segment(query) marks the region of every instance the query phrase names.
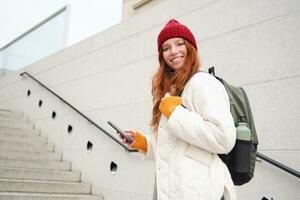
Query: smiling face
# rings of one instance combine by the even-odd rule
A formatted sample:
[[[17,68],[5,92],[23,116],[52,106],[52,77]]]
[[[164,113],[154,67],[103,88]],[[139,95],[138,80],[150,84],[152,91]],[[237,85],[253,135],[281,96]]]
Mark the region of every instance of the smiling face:
[[[162,47],[163,57],[166,64],[171,68],[176,71],[177,70],[184,66],[186,58],[187,50],[186,45],[184,39],[180,38],[173,38],[166,40],[162,45]]]

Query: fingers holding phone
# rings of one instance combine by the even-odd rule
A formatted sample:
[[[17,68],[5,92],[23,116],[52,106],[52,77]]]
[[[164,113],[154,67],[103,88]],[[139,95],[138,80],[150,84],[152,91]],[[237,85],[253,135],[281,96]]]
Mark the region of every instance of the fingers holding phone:
[[[123,143],[128,144],[126,141],[126,138],[122,137],[122,135],[120,133],[116,132],[118,136],[121,140]]]
[[[125,132],[129,137],[133,139],[134,140],[130,143],[127,142],[126,144],[130,147],[132,148],[136,148],[134,146],[136,145],[134,145],[136,142],[136,138],[135,138],[137,133],[135,132],[137,131],[131,130],[126,130]]]
[[[107,121],[107,122],[111,127],[115,129],[122,142],[128,145],[129,147],[138,149],[144,152],[148,151],[147,150],[147,143],[146,138],[144,135],[137,131],[132,130],[124,131],[117,126],[117,125],[110,121]]]
[[[134,140],[129,146],[132,148],[138,149],[145,153],[146,151],[147,153],[147,142],[146,138],[143,134],[138,131],[127,131],[128,134],[131,135],[131,136]]]
[[[125,137],[123,137],[121,133],[117,132],[118,135],[122,141],[124,143],[130,147],[130,148],[139,149],[143,151],[146,151],[145,144],[141,143],[141,138],[144,138],[144,136],[136,131],[132,130],[126,130],[125,132],[127,136],[128,136],[134,140],[132,142],[128,142]]]
[[[120,138],[121,138],[122,142],[126,144],[131,148],[138,149],[143,152],[147,152],[147,143],[146,138],[143,134],[138,131],[130,130],[126,130],[128,131],[125,131],[127,135],[133,139],[133,142],[130,143],[126,142],[126,139],[121,137],[123,136],[119,133],[117,133]]]
[[[131,139],[132,137],[132,141],[130,142],[131,141],[127,141],[127,140],[123,135],[125,134],[121,134],[121,133],[117,131],[116,130],[117,134],[122,141],[124,143],[128,145],[129,147],[133,142],[134,144],[134,136],[136,135],[135,131],[130,130],[128,131],[124,131],[126,135],[130,137]]]
[[[125,133],[122,129],[117,126],[117,125],[110,121],[107,121],[107,122],[110,126],[116,130],[116,132],[120,134],[119,137],[121,137],[122,140],[125,139],[125,143],[128,143],[129,144],[133,142],[133,141],[132,137],[131,137]]]

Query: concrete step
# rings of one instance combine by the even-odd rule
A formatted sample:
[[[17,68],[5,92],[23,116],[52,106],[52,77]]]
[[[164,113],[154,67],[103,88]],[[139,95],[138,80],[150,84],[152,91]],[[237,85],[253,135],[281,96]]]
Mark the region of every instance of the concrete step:
[[[31,135],[29,134],[33,135],[31,134],[36,135],[40,135],[40,131],[36,130],[28,129],[24,129],[9,127],[0,127],[0,133],[14,134],[18,135],[17,134],[23,135],[27,134]]]
[[[0,121],[7,122],[21,122],[28,123],[27,119],[18,117],[9,117],[0,115]]]
[[[61,161],[62,159],[62,154],[57,152],[31,152],[23,151],[5,150],[0,150],[0,159],[5,159],[24,160],[38,160],[36,161],[52,160]]]
[[[3,167],[25,168],[34,169],[46,169],[53,170],[70,171],[71,169],[71,164],[69,161],[65,161],[47,160],[24,160],[6,159],[0,159],[0,166]]]
[[[0,126],[4,126],[5,128],[5,126],[18,128],[20,127],[21,128],[27,128],[32,129],[33,126],[34,128],[34,124],[32,122],[28,122],[23,120],[14,120],[4,119],[0,119]]]
[[[10,112],[12,111],[8,112],[2,111],[0,109],[0,116],[7,117],[14,117],[19,118],[17,117],[22,118],[23,116],[23,114],[22,113],[14,112]]]
[[[10,121],[14,122],[12,121],[21,122],[28,122],[29,120],[29,118],[21,116],[17,116],[5,115],[1,115],[0,113],[0,121],[9,121],[10,123]]]
[[[9,179],[27,179],[34,180],[55,181],[60,181],[75,182],[79,182],[81,176],[79,172],[67,171],[50,170],[40,169],[35,169],[15,168],[8,168],[0,167],[0,178]]]
[[[19,151],[36,152],[54,152],[54,145],[48,144],[37,144],[29,143],[17,142],[2,140],[0,140],[0,151],[3,150],[10,150]]]
[[[5,108],[0,108],[0,112],[14,112],[12,110]]]
[[[100,196],[92,195],[68,194],[59,194],[39,193],[14,193],[0,192],[0,200],[104,200],[104,198]]]
[[[0,121],[0,127],[9,127],[13,128],[28,129],[34,129],[34,125],[30,123],[23,122],[19,123],[11,122]]]
[[[24,134],[16,134],[0,133],[0,140],[9,141],[21,142],[26,143],[45,143],[47,142],[47,138],[43,136],[34,135]]]
[[[22,113],[19,112],[15,112],[7,109],[0,109],[0,116],[11,116],[22,117]]]
[[[14,116],[0,115],[0,121],[5,121],[14,122],[12,121],[19,122],[26,122],[28,121],[27,118],[26,118],[19,116]]]
[[[91,192],[91,188],[90,184],[84,183],[66,182],[46,181],[28,180],[6,179],[0,179],[0,192],[24,192],[45,193],[65,193],[84,194],[88,194]]]

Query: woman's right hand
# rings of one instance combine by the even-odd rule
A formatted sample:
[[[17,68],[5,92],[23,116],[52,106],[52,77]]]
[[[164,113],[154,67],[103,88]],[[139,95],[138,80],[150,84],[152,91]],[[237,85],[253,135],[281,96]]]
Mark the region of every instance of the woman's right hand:
[[[117,133],[120,138],[121,138],[122,142],[126,144],[130,147],[136,149],[137,149],[143,152],[147,152],[147,143],[146,138],[143,134],[138,131],[130,130],[126,131],[125,131],[128,135],[129,136],[135,140],[131,143],[127,143],[125,138],[122,137],[120,133]]]

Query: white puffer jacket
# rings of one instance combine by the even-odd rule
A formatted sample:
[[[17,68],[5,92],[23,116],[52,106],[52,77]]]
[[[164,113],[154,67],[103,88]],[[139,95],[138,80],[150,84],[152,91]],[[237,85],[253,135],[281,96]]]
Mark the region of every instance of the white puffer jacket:
[[[228,96],[223,85],[211,75],[207,73],[196,73],[189,81],[184,89],[182,96],[184,106],[177,106],[168,120],[162,115],[158,130],[157,145],[155,143],[153,137],[147,137],[148,149],[146,156],[150,159],[155,157],[156,163],[156,175],[158,200],[220,200],[223,194],[226,200],[236,200],[235,189],[228,170],[226,166],[220,159],[217,154],[229,153],[233,147],[236,139],[236,132],[233,120],[230,111],[230,106]]]

